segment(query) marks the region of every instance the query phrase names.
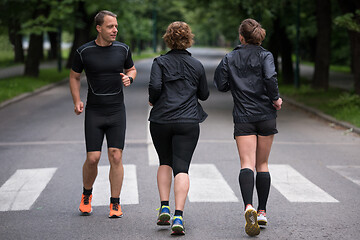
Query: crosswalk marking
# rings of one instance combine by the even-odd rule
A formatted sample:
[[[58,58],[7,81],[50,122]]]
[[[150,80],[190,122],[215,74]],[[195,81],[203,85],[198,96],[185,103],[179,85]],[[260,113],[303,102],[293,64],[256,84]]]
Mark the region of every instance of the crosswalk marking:
[[[138,189],[136,169],[136,165],[128,164],[124,164],[124,176],[122,188],[120,198],[121,204],[139,204]],[[98,175],[94,184],[93,189],[93,195],[92,206],[102,206],[109,205],[110,201],[110,189],[109,174],[110,166],[109,165],[105,166],[98,166]]]
[[[290,166],[288,165],[275,164],[271,164],[269,167],[271,175],[271,181],[273,186],[283,195],[291,202],[338,202],[338,201],[320,188],[311,182]]]
[[[57,168],[44,168],[40,169],[19,169],[0,187],[0,211],[29,210],[45,188],[56,172]],[[190,181],[190,188],[188,197],[190,202],[239,202],[237,197],[220,172],[214,164],[192,164],[189,169]],[[286,198],[291,202],[339,202],[337,200],[307,179],[289,165],[271,164],[269,166],[272,178],[272,185]],[[124,179],[121,194],[121,204],[139,204],[139,198],[136,165],[126,164],[124,167]],[[110,166],[98,166],[98,176],[94,185],[94,189],[93,206],[104,206],[109,204],[110,193],[109,172]],[[360,166],[326,166],[356,184],[360,185]]]
[[[190,202],[237,202],[239,201],[235,194],[225,180],[214,164],[192,164],[189,169],[190,183],[190,188],[188,196]]]
[[[333,170],[347,179],[355,183],[356,184],[360,185],[360,166],[326,166],[329,168]]]
[[[29,210],[46,186],[53,176],[57,169],[58,168],[44,168],[40,169],[19,169],[1,186],[0,191],[0,211],[8,211],[25,210]]]

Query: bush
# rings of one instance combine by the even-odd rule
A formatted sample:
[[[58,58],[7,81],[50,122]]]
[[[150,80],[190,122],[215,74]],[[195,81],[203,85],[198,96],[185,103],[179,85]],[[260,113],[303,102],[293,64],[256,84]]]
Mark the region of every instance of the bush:
[[[345,93],[343,93],[343,94],[338,97],[340,98],[330,101],[329,105],[330,107],[341,108],[355,107],[359,107],[360,109],[360,96],[355,94]]]

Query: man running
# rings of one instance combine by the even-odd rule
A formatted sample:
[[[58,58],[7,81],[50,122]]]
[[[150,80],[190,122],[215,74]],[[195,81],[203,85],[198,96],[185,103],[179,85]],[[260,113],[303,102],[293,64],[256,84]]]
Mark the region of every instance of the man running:
[[[87,78],[88,88],[87,101],[85,111],[85,136],[87,156],[83,168],[83,192],[79,210],[86,215],[91,213],[92,188],[97,175],[97,166],[99,162],[104,135],[106,136],[110,166],[110,170],[109,174],[111,193],[109,218],[117,218],[122,216],[122,212],[119,199],[122,186],[124,171],[122,161],[122,153],[124,146],[126,123],[126,117],[123,90],[123,85],[126,87],[132,83],[136,76],[136,70],[134,65],[129,47],[123,43],[115,41],[118,30],[117,15],[109,11],[103,11],[99,12],[95,17],[95,23],[98,34],[97,38],[93,41],[87,43],[77,49],[75,53],[69,80],[71,92],[74,104],[74,110],[77,115],[81,114],[84,109],[84,105],[80,98],[80,74],[84,70]]]

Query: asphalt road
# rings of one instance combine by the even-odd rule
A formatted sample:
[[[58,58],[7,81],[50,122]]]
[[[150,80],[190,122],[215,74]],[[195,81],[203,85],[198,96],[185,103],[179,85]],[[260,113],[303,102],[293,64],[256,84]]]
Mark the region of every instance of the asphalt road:
[[[156,182],[156,166],[151,163],[153,156],[148,136],[148,114],[147,87],[152,59],[136,62],[138,76],[133,85],[125,89],[125,98],[127,113],[127,134],[123,160],[129,176],[124,185],[130,186],[121,198],[124,217],[120,219],[108,219],[108,204],[99,202],[91,216],[80,216],[78,210],[82,187],[81,169],[85,156],[83,125],[83,115],[77,116],[73,113],[73,106],[67,83],[8,106],[0,110],[0,239],[170,239],[170,229],[156,226],[156,217],[159,204]],[[278,130],[270,157],[272,184],[267,211],[269,224],[256,239],[360,239],[358,230],[360,195],[360,137],[285,104],[278,115]],[[243,206],[238,183],[240,165],[235,143],[232,137],[232,100],[230,94],[217,92],[212,83],[214,69],[225,53],[221,50],[200,49],[190,50],[204,63],[210,88],[210,98],[202,104],[209,117],[201,126],[201,136],[191,164],[195,167],[190,170],[191,187],[184,214],[186,233],[183,239],[239,239],[248,238],[244,230]],[[108,163],[105,151],[99,164],[106,168]],[[86,98],[86,81],[82,82],[82,99]],[[106,176],[96,181],[105,180],[105,184],[99,183],[99,188],[107,188]],[[172,211],[175,205],[171,194],[170,204]],[[255,193],[254,198],[255,207],[257,202]],[[30,199],[34,192],[39,193]],[[14,182],[20,185],[17,189]],[[25,205],[32,201],[29,207]]]

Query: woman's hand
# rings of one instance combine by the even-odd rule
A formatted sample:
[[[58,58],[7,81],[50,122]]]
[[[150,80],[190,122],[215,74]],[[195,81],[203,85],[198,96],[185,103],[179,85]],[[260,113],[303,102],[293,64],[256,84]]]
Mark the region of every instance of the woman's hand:
[[[274,106],[276,110],[280,110],[281,109],[282,101],[283,103],[282,98],[280,98],[275,101],[273,101],[273,106]]]

